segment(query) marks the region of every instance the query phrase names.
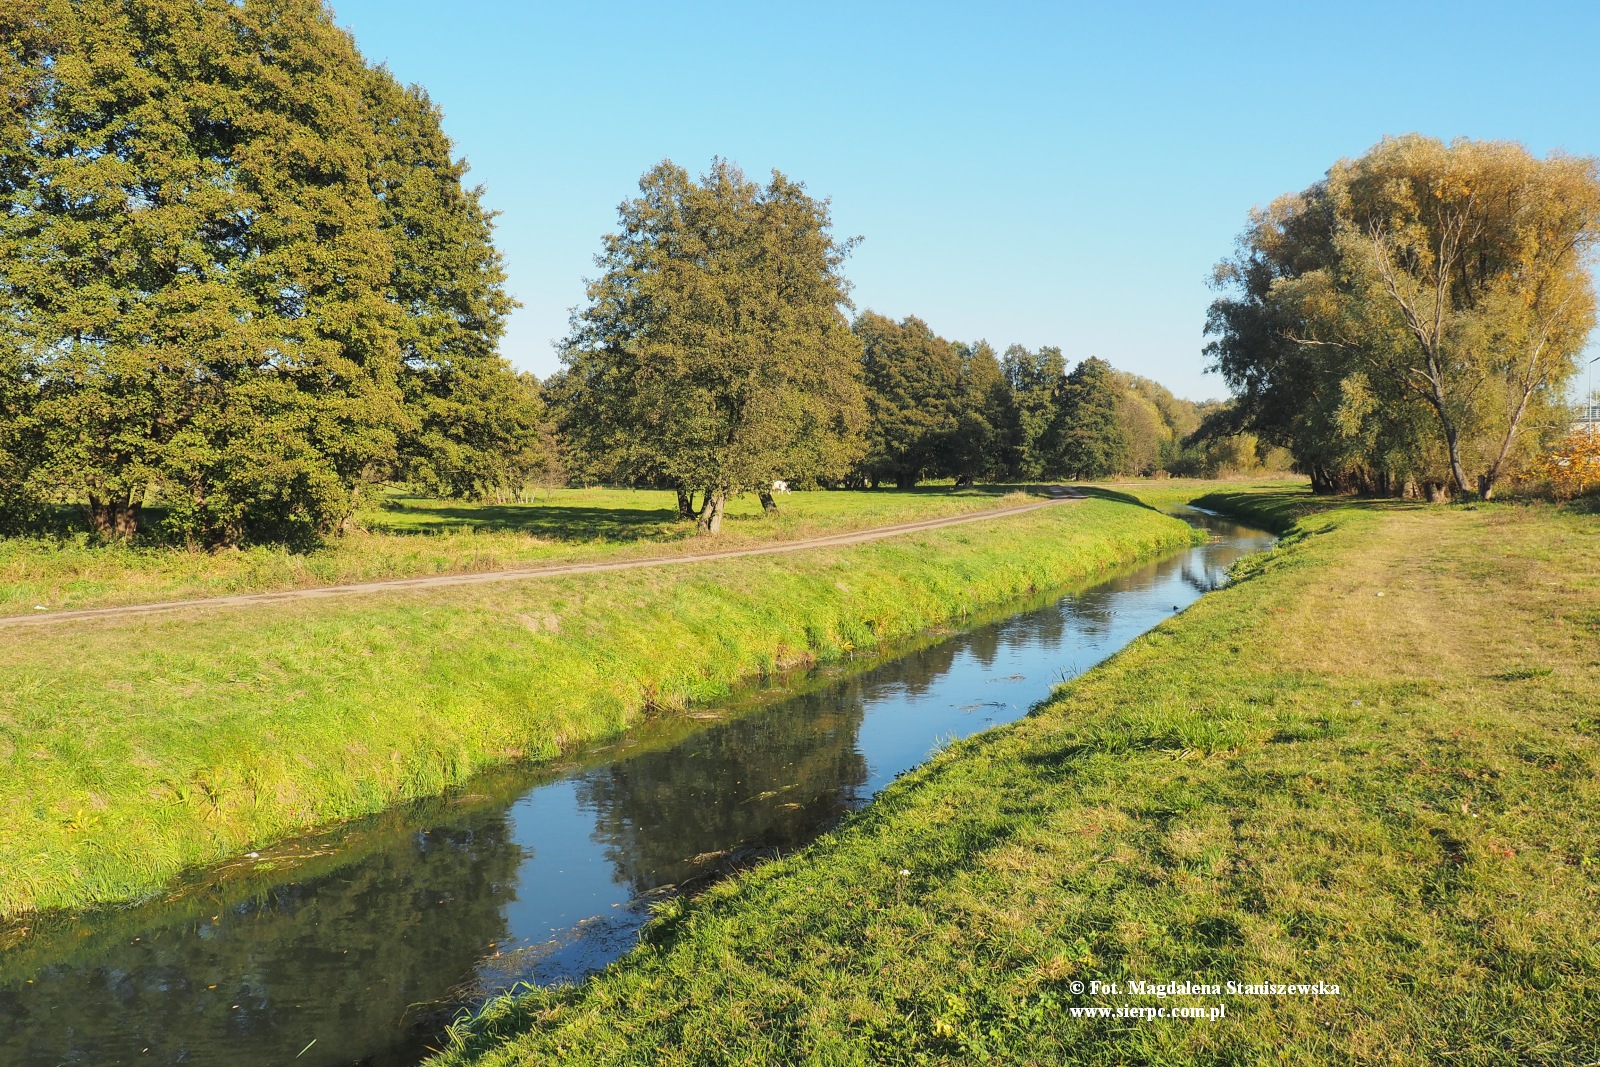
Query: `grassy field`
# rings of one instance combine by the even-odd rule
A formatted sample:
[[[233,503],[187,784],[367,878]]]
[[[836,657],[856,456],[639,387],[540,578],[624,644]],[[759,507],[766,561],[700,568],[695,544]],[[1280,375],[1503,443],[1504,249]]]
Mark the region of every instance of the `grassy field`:
[[[794,555],[520,582],[89,622],[8,632],[0,662],[0,802],[10,814],[0,828],[0,917],[121,900],[157,889],[181,869],[218,860],[314,826],[379,810],[403,798],[434,795],[499,762],[547,759],[658,713],[724,694],[738,681],[792,665],[849,656],[989,607],[1192,541],[1190,527],[1147,508],[1107,497],[1060,505],[1013,517]]]
[[[359,529],[303,554],[266,546],[217,552],[152,545],[130,546],[96,544],[82,533],[46,539],[0,539],[0,615],[290,589],[349,582],[491,570],[537,564],[689,552],[712,543],[694,536],[694,523],[677,522],[675,498],[671,492],[564,488],[530,504],[480,505],[389,495],[360,515]],[[768,519],[752,495],[731,500],[718,548],[796,539],[993,508],[1023,501],[1017,485],[960,489],[932,485],[915,491],[793,493],[779,498],[779,515]]]
[[[1293,529],[1280,548],[1241,566],[1236,584],[1205,599],[1071,684],[1024,722],[953,746],[812,848],[666,906],[640,949],[588,983],[499,1001],[438,1063],[445,1064],[1264,1064],[1591,1064],[1600,1059],[1600,710],[1600,519],[1547,506],[1438,507],[1321,501],[1282,491],[1216,494],[1206,503]],[[1227,982],[1337,984],[1338,995],[1229,993]],[[1217,984],[1224,992],[1165,996],[1134,992],[1133,982]]]

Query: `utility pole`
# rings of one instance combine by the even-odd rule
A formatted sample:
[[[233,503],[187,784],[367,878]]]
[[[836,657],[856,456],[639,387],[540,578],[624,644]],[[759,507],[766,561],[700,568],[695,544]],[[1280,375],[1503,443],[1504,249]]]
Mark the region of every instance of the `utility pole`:
[[[1600,401],[1597,401],[1593,388],[1594,363],[1600,362],[1600,355],[1590,359],[1586,364],[1587,380],[1579,422],[1579,427],[1588,429],[1592,433],[1600,433]]]

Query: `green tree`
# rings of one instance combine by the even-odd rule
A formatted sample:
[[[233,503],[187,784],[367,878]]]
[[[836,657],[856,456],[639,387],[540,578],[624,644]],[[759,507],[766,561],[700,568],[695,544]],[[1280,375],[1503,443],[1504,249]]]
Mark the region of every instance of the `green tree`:
[[[600,276],[588,285],[588,305],[576,312],[563,352],[560,423],[586,464],[626,480],[655,482],[702,495],[698,518],[702,530],[717,532],[728,495],[746,490],[769,494],[773,480],[841,476],[859,458],[865,414],[858,342],[847,327],[848,284],[840,271],[850,245],[833,239],[828,203],[808,197],[801,185],[775,171],[764,188],[727,161],[716,160],[698,182],[667,160],[641,178],[639,196],[620,205],[619,231],[604,238]]]
[[[442,130],[440,112],[420,86],[403,87],[382,67],[367,72],[367,105],[381,146],[375,181],[385,232],[395,252],[389,294],[401,310],[399,383],[405,414],[397,444],[400,475],[427,491],[443,496],[504,499],[549,460],[542,439],[543,403],[537,380],[516,374],[497,351],[505,320],[516,304],[506,293],[503,261],[492,242],[492,214],[482,206],[482,189],[465,186],[466,162],[453,157],[451,143]]]
[[[330,525],[350,509],[354,484],[368,467],[391,456],[398,409],[393,387],[395,311],[382,292],[392,263],[370,187],[373,134],[355,86],[364,68],[347,37],[312,0],[254,4],[56,0],[40,13],[47,43],[28,63],[39,87],[21,120],[30,132],[28,159],[11,192],[6,231],[8,283],[20,323],[22,376],[37,386],[36,423],[44,433],[41,460],[29,478],[51,493],[84,501],[93,527],[110,535],[133,532],[144,500],[161,489],[176,531],[205,540],[237,540],[254,535],[294,539]]]
[[[970,345],[957,343],[954,348],[961,363],[955,405],[956,425],[945,452],[943,467],[961,484],[1004,479],[1007,469],[1007,449],[1015,432],[1016,410],[1010,386],[995,353],[986,341]]]
[[[1080,479],[1101,478],[1116,472],[1123,464],[1126,445],[1118,420],[1117,410],[1120,393],[1114,372],[1108,363],[1096,357],[1089,357],[1063,379],[1057,391],[1055,421],[1049,434],[1051,459],[1046,471]]]
[[[935,334],[923,320],[910,316],[898,323],[869,310],[858,316],[852,328],[862,344],[869,419],[866,454],[861,465],[862,474],[874,485],[890,479],[900,488],[913,487],[919,480],[945,472],[951,439],[959,427],[959,403],[963,365],[955,346]]]
[[[32,419],[38,385],[28,372],[24,306],[16,292],[13,279],[18,248],[16,216],[12,211],[0,211],[0,535],[15,533],[29,522],[38,503],[29,475],[38,462],[39,432]],[[0,11],[0,203],[11,205],[32,180],[32,118],[39,113],[46,86],[40,71],[47,44],[41,23],[22,16],[21,8]]]
[[[200,543],[313,540],[347,518],[368,482],[402,469],[451,492],[505,480],[504,463],[528,440],[535,395],[492,354],[508,302],[477,194],[465,192],[427,97],[369,68],[320,0],[47,0],[24,18],[8,12],[0,26],[0,89],[11,103],[0,139],[0,176],[8,208],[0,217],[5,411],[8,461],[0,478],[31,496],[82,502],[92,528],[115,537],[136,531],[146,502],[160,501],[169,534]]]
[[[1064,359],[1059,347],[1045,346],[1034,352],[1021,345],[1012,345],[1003,356],[1002,367],[1014,397],[1015,415],[1007,455],[1008,475],[1015,480],[1032,481],[1045,477],[1051,463],[1049,439],[1056,419],[1057,394],[1066,373]]]

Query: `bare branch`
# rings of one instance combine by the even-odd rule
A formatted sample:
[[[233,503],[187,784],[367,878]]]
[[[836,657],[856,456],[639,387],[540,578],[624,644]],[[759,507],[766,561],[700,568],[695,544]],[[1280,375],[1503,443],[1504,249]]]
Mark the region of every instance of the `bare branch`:
[[[1315,346],[1334,347],[1344,349],[1355,346],[1339,341],[1330,341],[1298,337],[1285,331],[1279,335],[1294,344],[1306,346]]]

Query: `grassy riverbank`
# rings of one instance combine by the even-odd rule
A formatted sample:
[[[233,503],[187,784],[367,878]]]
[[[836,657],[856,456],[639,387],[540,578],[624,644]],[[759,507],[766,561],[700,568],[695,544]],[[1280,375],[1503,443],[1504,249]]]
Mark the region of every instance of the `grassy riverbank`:
[[[1240,582],[1192,607],[1070,685],[1024,723],[958,744],[884,793],[866,812],[808,849],[670,906],[642,948],[587,984],[500,1002],[441,1063],[714,1064],[1136,1063],[1151,1064],[1361,1063],[1576,1064],[1599,1060],[1600,950],[1592,929],[1600,876],[1600,521],[1553,507],[1324,504],[1295,491],[1230,502],[1260,519],[1304,517],[1279,549],[1243,566]],[[1131,982],[1337,983],[1339,995],[1131,995]],[[1226,1015],[1198,1019],[1114,1017],[1118,1009],[1183,1008]],[[1117,993],[1076,992],[1089,982],[1119,983]],[[1112,1018],[1073,1016],[1074,1009],[1108,1009]]]
[[[15,630],[0,649],[0,802],[10,814],[0,829],[0,915],[120,900],[160,887],[171,875],[323,823],[382,809],[402,798],[436,794],[487,766],[518,759],[549,759],[582,742],[618,733],[651,707],[664,711],[726,693],[738,680],[795,664],[850,655],[1049,586],[1067,583],[1192,540],[1189,527],[1145,507],[1093,498],[987,522],[788,556],[704,563],[686,569],[617,572],[326,601],[306,601]]]
[[[216,552],[153,544],[99,544],[81,532],[46,538],[0,539],[0,615],[270,591],[428,575],[475,572],[552,563],[681,554],[705,547],[707,540],[694,537],[694,523],[676,521],[675,495],[666,491],[560,488],[531,503],[488,505],[387,495],[359,515],[359,528],[307,553],[271,546]],[[1025,501],[1021,486],[990,486],[957,490],[949,486],[931,486],[915,491],[793,493],[780,497],[778,516],[766,517],[752,495],[731,500],[723,532],[714,542],[718,549],[794,540],[994,508]]]

